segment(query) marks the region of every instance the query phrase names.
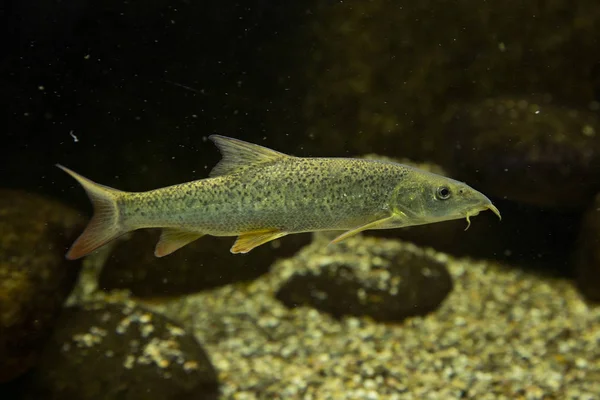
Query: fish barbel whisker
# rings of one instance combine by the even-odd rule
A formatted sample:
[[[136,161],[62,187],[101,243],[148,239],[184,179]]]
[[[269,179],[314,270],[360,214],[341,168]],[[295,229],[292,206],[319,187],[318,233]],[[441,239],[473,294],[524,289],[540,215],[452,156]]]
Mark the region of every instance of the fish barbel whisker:
[[[471,214],[468,213],[466,214],[467,226],[464,231],[468,230],[471,224],[470,218]]]
[[[484,210],[487,209],[491,210],[494,214],[498,216],[498,217],[501,221],[501,216],[499,210],[492,204],[490,203],[486,205]],[[471,213],[467,212],[465,216],[467,221],[467,227],[465,228],[465,232],[469,228],[471,223],[470,218],[471,216],[475,216],[479,214],[480,211],[475,211],[477,212]]]
[[[503,219],[502,218],[500,213],[498,209],[494,205],[490,203],[491,204],[487,205],[487,208],[493,212],[494,214],[498,216],[499,220]]]

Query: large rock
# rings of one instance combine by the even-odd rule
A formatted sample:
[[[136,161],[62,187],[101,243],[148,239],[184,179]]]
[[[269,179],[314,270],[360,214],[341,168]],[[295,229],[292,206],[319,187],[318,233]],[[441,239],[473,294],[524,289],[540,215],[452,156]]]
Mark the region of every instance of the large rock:
[[[21,191],[0,190],[0,382],[9,380],[21,374],[35,363],[38,352],[45,341],[66,298],[73,287],[79,270],[80,262],[67,262],[64,256],[67,249],[83,228],[83,219],[74,211],[54,201]]]
[[[576,280],[578,288],[585,298],[591,301],[600,303],[600,195],[597,195],[594,202],[585,215],[583,220],[578,238],[577,249],[574,256],[574,264]]]
[[[154,257],[154,249],[159,237],[159,232],[154,230],[141,230],[133,233],[130,240],[119,242],[102,270],[99,280],[100,287],[105,290],[118,289],[128,289],[137,297],[157,297],[183,295],[235,282],[252,280],[267,272],[274,260],[292,255],[300,248],[310,242],[310,235],[306,234],[293,235],[265,244],[244,255],[229,253],[235,238],[231,237],[221,238],[206,236],[165,257],[160,258]]]
[[[216,373],[206,353],[193,337],[176,324],[159,315],[129,303],[123,304],[92,303],[78,307],[66,309],[58,322],[41,358],[40,363],[24,383],[23,399],[72,400],[132,400],[143,399],[166,400],[170,399],[211,400],[217,398],[218,384]]]
[[[276,297],[289,307],[310,306],[338,317],[351,315],[356,316],[367,316],[379,321],[400,321],[410,316],[424,315],[436,309],[452,289],[452,280],[444,264],[419,250],[399,252],[388,257],[371,252],[367,249],[345,248],[349,245],[343,242],[335,246],[340,255],[321,256],[318,269],[296,272],[277,292]],[[363,256],[349,258],[341,254],[347,251],[350,255],[354,252]]]
[[[304,100],[302,110],[308,129],[291,123],[290,129],[300,128],[297,140],[283,135],[274,139],[286,146],[293,139],[304,148],[323,155],[374,152],[442,162],[451,150],[444,144],[447,106],[456,99],[481,99],[492,93],[506,93],[516,88],[524,93],[548,91],[568,103],[586,103],[598,98],[598,74],[591,74],[592,67],[597,71],[596,42],[600,21],[595,0],[582,0],[575,9],[568,0],[557,0],[544,6],[542,19],[538,4],[513,0],[500,3],[483,3],[472,0],[453,1],[450,13],[446,3],[432,0],[408,1],[373,0],[366,2],[320,2],[311,8],[310,22],[296,47],[302,48],[308,41],[310,51],[297,54],[292,72],[282,71],[282,85],[286,87],[289,107],[297,107],[299,92]],[[287,114],[270,111],[269,116],[274,131],[279,130]],[[310,139],[303,137],[306,130]]]
[[[595,112],[562,107],[545,99],[510,97],[499,97],[464,106],[455,114],[449,131],[448,148],[455,152],[454,175],[473,184],[489,195],[544,207],[566,208],[570,207],[581,208],[586,206],[600,189],[600,120]]]

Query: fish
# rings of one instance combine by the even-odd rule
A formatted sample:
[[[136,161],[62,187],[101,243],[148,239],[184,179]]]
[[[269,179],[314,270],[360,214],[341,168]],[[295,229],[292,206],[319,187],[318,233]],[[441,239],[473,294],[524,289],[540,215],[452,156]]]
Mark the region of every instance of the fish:
[[[462,182],[396,162],[356,158],[333,158],[297,157],[241,140],[219,135],[212,135],[208,138],[217,146],[222,156],[207,178],[142,192],[127,192],[99,184],[61,165],[55,165],[70,175],[83,187],[93,205],[93,214],[86,227],[67,252],[66,258],[72,260],[83,257],[125,234],[139,229],[160,228],[161,234],[154,250],[155,257],[164,257],[206,235],[237,237],[229,252],[244,255],[259,246],[287,235],[307,232],[338,231],[339,235],[329,244],[338,243],[363,231],[399,228],[465,218],[470,227],[470,218],[489,209],[501,219],[500,212],[486,196]]]

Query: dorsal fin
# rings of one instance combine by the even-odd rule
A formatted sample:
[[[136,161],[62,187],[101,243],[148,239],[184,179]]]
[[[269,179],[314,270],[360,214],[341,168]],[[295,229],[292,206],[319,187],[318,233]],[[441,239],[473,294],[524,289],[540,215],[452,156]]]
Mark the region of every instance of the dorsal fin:
[[[210,177],[214,177],[239,172],[244,169],[262,164],[279,160],[290,156],[265,147],[236,139],[218,135],[212,135],[208,138],[214,142],[222,154],[222,158],[209,174]]]

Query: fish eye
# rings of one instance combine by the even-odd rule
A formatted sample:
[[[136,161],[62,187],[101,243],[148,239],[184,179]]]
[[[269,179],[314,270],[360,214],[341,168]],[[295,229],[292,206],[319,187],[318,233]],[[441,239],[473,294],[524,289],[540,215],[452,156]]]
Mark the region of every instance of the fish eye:
[[[450,198],[451,194],[451,192],[449,188],[445,186],[438,187],[436,195],[438,199],[443,200]]]

